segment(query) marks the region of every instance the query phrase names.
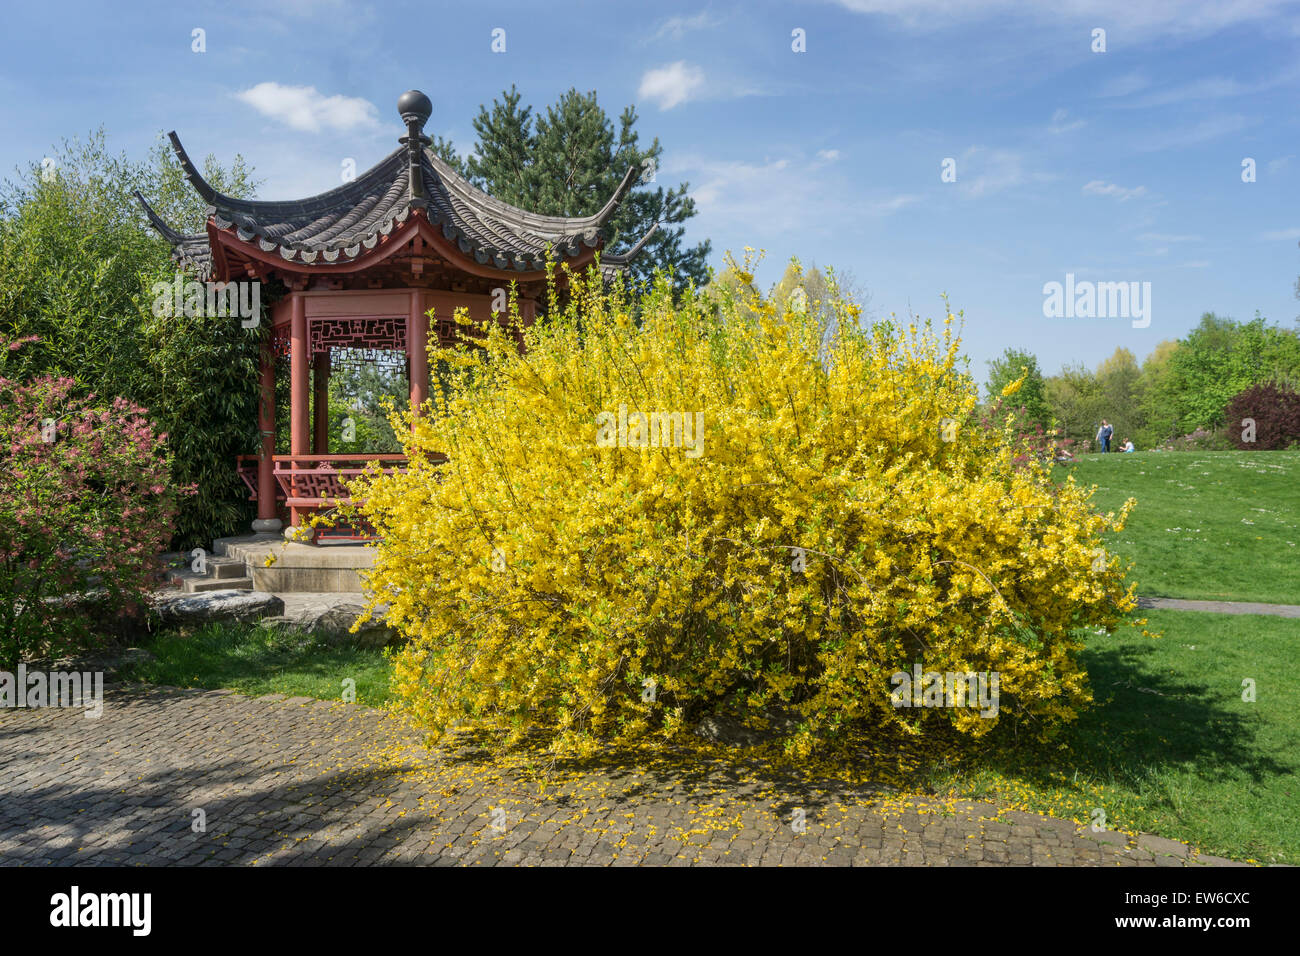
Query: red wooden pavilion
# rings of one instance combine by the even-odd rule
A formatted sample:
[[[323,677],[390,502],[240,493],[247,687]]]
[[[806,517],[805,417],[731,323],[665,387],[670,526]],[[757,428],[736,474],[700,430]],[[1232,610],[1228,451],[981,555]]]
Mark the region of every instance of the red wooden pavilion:
[[[271,294],[272,334],[264,340],[261,357],[260,448],[256,456],[245,456],[241,472],[259,506],[254,531],[278,532],[286,509],[292,533],[310,510],[348,500],[345,481],[374,459],[390,470],[402,468],[402,456],[330,454],[327,390],[333,349],[392,349],[405,353],[411,408],[418,409],[429,395],[429,342],[445,347],[454,342],[453,310],[463,306],[475,321],[505,320],[491,309],[513,281],[524,323],[531,324],[546,283],[546,254],[576,270],[586,267],[605,246],[609,222],[637,178],[636,167],[629,168],[613,196],[594,215],[572,218],[539,215],[501,202],[476,188],[433,152],[423,128],[433,109],[429,98],[414,89],[400,96],[397,106],[407,130],[400,147],[369,170],[336,189],[300,201],[250,201],[224,196],[203,179],[173,131],[169,137],[188,180],[208,205],[205,232],[186,236],[167,226],[137,193],[153,226],[171,243],[175,260],[203,282],[260,282]],[[290,455],[276,455],[275,360],[277,351],[290,359]],[[618,272],[645,246],[649,233],[624,254],[601,254],[601,271]],[[314,420],[309,422],[308,388],[314,391]],[[430,315],[437,323],[431,337]]]

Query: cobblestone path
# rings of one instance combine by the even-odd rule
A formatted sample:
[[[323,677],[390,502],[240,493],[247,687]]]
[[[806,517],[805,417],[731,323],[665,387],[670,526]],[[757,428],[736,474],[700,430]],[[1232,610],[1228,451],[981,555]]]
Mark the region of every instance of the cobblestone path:
[[[394,719],[379,711],[336,702],[119,685],[106,689],[103,716],[88,720],[80,709],[0,710],[0,864],[207,864],[366,865],[370,864],[789,865],[1225,865],[1172,840],[1081,829],[1073,823],[967,801],[936,801],[785,783],[723,763],[659,768],[612,766],[557,779],[550,787],[504,773],[470,754],[430,757]]]

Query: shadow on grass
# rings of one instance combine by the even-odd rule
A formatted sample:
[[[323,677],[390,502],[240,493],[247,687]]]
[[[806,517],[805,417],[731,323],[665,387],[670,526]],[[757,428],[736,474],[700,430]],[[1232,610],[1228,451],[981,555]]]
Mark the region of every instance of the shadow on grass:
[[[856,741],[853,752],[826,759],[791,762],[776,747],[734,748],[699,743],[663,748],[610,748],[586,759],[553,759],[542,755],[546,739],[537,737],[504,757],[523,777],[564,778],[596,773],[619,781],[635,795],[671,788],[699,789],[722,785],[738,796],[764,796],[783,808],[819,806],[848,797],[867,798],[893,792],[942,792],[954,773],[989,771],[1037,789],[1117,787],[1136,793],[1162,787],[1162,781],[1173,772],[1192,770],[1197,778],[1211,784],[1268,783],[1292,773],[1295,768],[1271,755],[1256,739],[1260,716],[1238,696],[1187,675],[1160,673],[1149,658],[1157,652],[1146,645],[1125,645],[1115,648],[1090,648],[1082,652],[1095,702],[1046,743],[1005,725],[976,745],[951,738],[921,742],[898,734]],[[472,763],[490,759],[490,736],[461,734],[456,754],[442,759]]]
[[[1256,783],[1294,772],[1292,767],[1273,758],[1255,743],[1258,715],[1239,697],[1182,674],[1159,673],[1147,660],[1157,654],[1154,647],[1128,645],[1114,648],[1084,650],[1082,661],[1088,673],[1095,702],[1048,744],[1029,740],[1016,744],[1000,733],[993,745],[969,752],[962,763],[974,763],[1039,784],[1061,784],[1061,773],[1076,774],[1104,784],[1119,784],[1137,790],[1159,778],[1167,770],[1194,767],[1197,777],[1214,783],[1246,777]]]

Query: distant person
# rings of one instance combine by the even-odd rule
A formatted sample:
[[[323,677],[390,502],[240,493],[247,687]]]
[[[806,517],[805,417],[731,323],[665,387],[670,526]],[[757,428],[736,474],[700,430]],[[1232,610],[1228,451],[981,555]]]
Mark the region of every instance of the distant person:
[[[1107,420],[1103,419],[1097,435],[1099,449],[1101,453],[1106,453],[1110,452],[1110,440],[1113,434],[1113,426],[1110,425]]]
[[[1121,452],[1130,453],[1135,451],[1135,447],[1131,439],[1126,439],[1121,447]]]

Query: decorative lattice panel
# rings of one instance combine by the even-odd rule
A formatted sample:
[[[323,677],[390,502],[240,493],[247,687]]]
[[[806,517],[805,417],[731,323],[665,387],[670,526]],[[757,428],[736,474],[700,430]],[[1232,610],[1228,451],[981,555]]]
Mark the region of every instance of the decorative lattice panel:
[[[309,321],[308,330],[309,353],[313,356],[333,348],[371,350],[397,350],[405,352],[407,340],[406,335],[406,320],[402,318],[314,318]]]

